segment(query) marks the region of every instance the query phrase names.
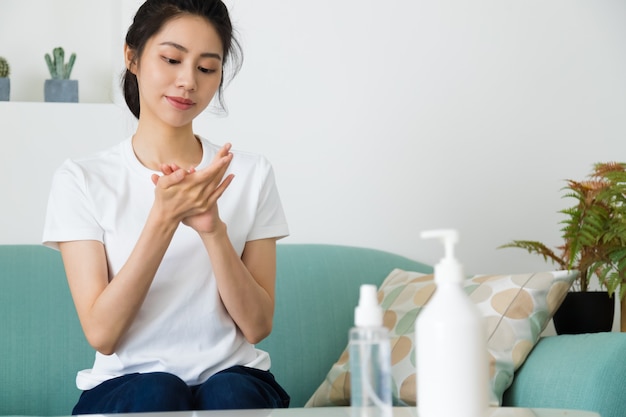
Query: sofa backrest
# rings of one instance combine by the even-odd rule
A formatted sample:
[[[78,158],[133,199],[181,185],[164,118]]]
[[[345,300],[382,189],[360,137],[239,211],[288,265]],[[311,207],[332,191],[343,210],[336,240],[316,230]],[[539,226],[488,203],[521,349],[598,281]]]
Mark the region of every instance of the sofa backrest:
[[[396,268],[427,273],[433,272],[431,267],[398,255],[378,250],[348,246],[315,244],[279,244],[277,259],[276,307],[272,334],[256,346],[269,352],[272,359],[272,371],[278,381],[290,395],[292,407],[302,407],[324,379],[333,363],[337,361],[347,345],[349,329],[354,326],[354,309],[358,302],[360,284],[374,284],[379,286],[391,271]]]
[[[84,338],[70,294],[59,252],[39,245],[0,245],[0,315],[2,322],[0,330],[0,415],[69,415],[81,392],[74,385],[77,369],[88,368],[93,360],[94,352]]]
[[[76,371],[92,366],[94,352],[83,336],[68,288],[60,253],[39,245],[0,245],[0,315],[2,322],[0,329],[0,415],[69,415],[81,392],[75,386]],[[270,352],[272,359],[272,372],[292,397],[291,407],[302,406],[313,393],[346,346],[349,328],[353,326],[353,312],[357,302],[359,286],[364,283],[379,285],[394,267],[430,273],[430,267],[400,256],[377,250],[345,246],[312,244],[278,244],[276,306],[273,333],[257,346]]]

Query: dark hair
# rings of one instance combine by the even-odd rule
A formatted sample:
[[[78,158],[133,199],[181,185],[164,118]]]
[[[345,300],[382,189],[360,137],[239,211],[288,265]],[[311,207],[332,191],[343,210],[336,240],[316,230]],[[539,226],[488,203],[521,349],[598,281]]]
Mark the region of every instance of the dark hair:
[[[231,79],[237,73],[241,66],[242,54],[240,46],[234,35],[232,25],[227,8],[221,0],[147,0],[138,10],[128,31],[125,40],[127,46],[135,52],[134,57],[135,61],[139,59],[148,40],[160,30],[169,20],[184,14],[196,15],[206,18],[214,27],[221,39],[223,47],[222,78],[218,91],[219,110],[226,111],[223,96],[224,76],[225,68],[229,69]],[[138,85],[136,76],[127,68],[122,76],[122,83],[125,100],[130,110],[135,117],[139,118],[140,108]]]

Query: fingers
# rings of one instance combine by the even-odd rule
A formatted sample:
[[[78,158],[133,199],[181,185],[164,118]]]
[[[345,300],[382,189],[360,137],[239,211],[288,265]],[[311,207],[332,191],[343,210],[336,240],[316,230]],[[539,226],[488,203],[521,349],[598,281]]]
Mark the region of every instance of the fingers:
[[[157,174],[152,174],[151,178],[154,185],[159,185],[165,188],[169,188],[173,185],[180,183],[186,176],[190,174],[190,173],[180,168],[170,173],[160,176]]]
[[[152,174],[151,179],[156,188],[156,197],[160,208],[170,215],[182,222],[188,221],[204,230],[203,227],[198,226],[206,223],[206,219],[219,218],[217,210],[217,202],[234,179],[234,174],[226,174],[233,157],[230,144],[226,144],[218,150],[209,166],[199,170],[192,167],[187,170],[181,168],[175,164],[163,164],[160,168],[163,175]]]
[[[188,177],[191,181],[190,185],[195,183],[196,185],[205,184],[201,187],[211,190],[211,194],[216,193],[220,196],[233,180],[233,175],[223,178],[233,158],[233,154],[230,152],[232,145],[228,143],[219,148],[208,167],[198,170],[191,166],[188,170],[183,170],[176,164],[161,164],[160,169],[164,175],[152,174],[151,179],[154,185],[159,185],[165,188],[180,183]]]
[[[234,178],[234,174],[229,174],[216,189],[214,193],[215,194],[217,200],[221,196],[231,183],[232,182]]]
[[[234,179],[234,174],[230,174],[224,177],[234,155],[230,152],[231,145],[226,143],[217,153],[209,166],[198,171],[194,169],[189,171],[189,180],[197,184],[201,184],[205,194],[205,198],[203,206],[206,210],[215,205],[217,201],[222,195]]]
[[[204,180],[208,180],[214,182],[221,181],[228,167],[232,161],[233,155],[230,151],[231,147],[231,143],[227,143],[218,150],[209,166],[201,170],[197,171]]]
[[[168,175],[174,172],[179,169],[181,169],[175,164],[162,164],[160,168],[162,173],[165,175]]]
[[[232,147],[231,143],[227,143],[221,147],[215,155],[211,163],[208,168],[215,167],[219,168],[229,164],[233,157],[232,153],[230,151]]]
[[[209,209],[214,206],[234,179],[234,174],[229,174],[213,191],[210,195],[206,202],[206,208]]]
[[[227,143],[217,152],[212,161],[209,167],[214,166],[219,167],[230,164],[230,162],[234,155],[230,152],[231,144]]]
[[[181,177],[181,173],[177,174],[172,178],[174,181],[168,184],[171,185],[180,182],[187,174],[191,174],[196,171],[194,167],[190,167],[188,170],[184,171],[176,164],[172,163],[173,164],[162,164],[160,169],[164,176],[170,175],[178,171],[183,171]],[[158,180],[162,177],[157,174],[152,174],[151,179],[154,185],[157,185]]]
[[[231,143],[227,143],[223,145],[217,153],[214,159],[226,156],[229,154],[232,147],[232,145]]]

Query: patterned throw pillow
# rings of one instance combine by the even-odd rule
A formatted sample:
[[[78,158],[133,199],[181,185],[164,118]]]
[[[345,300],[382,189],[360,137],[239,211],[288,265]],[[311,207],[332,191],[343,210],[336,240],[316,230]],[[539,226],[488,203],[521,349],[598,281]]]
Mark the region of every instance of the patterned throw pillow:
[[[565,297],[576,276],[577,272],[559,271],[551,271],[539,273],[508,275],[476,275],[464,281],[464,289],[485,317],[488,330],[488,346],[490,369],[490,406],[500,406],[504,391],[511,385],[515,371],[520,367],[538,340],[542,332]],[[379,301],[384,310],[384,325],[390,330],[392,354],[392,395],[394,405],[416,405],[416,380],[414,344],[416,317],[435,291],[434,276],[394,269],[384,281],[378,292]],[[305,406],[345,406],[350,404],[350,380],[348,347],[332,367],[324,380]]]

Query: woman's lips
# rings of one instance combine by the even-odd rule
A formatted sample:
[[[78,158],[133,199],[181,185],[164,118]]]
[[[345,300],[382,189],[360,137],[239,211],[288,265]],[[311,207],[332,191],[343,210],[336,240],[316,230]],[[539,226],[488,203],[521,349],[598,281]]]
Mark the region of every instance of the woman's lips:
[[[176,97],[166,96],[167,99],[170,104],[176,108],[182,110],[186,110],[193,106],[195,104],[192,100],[183,98],[181,97]]]

